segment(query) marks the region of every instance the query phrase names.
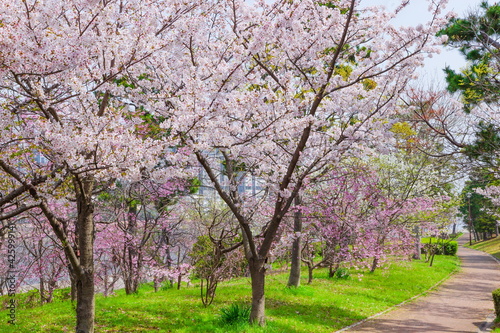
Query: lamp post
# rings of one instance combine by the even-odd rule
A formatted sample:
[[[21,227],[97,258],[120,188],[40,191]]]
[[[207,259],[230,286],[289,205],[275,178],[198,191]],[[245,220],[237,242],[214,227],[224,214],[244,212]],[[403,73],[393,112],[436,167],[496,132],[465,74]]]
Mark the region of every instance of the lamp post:
[[[468,210],[469,234],[469,241],[470,247],[472,244],[472,228],[471,211],[470,204],[471,192],[468,192],[466,195],[466,196],[468,200]]]

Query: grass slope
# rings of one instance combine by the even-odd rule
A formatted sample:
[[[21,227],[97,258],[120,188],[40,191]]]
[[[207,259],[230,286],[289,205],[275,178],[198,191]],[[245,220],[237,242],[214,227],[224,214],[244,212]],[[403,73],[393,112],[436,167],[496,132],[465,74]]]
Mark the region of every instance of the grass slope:
[[[246,278],[239,278],[220,284],[215,301],[210,307],[204,309],[199,298],[199,289],[195,286],[179,290],[169,289],[155,293],[150,285],[143,285],[137,295],[126,296],[123,291],[118,291],[116,296],[105,298],[98,295],[96,301],[96,332],[221,332],[285,332],[289,333],[332,332],[354,323],[402,302],[427,290],[456,270],[459,266],[457,257],[439,256],[432,267],[421,261],[395,262],[373,273],[351,270],[351,278],[345,279],[328,278],[326,270],[317,270],[312,285],[304,285],[298,288],[286,288],[287,274],[269,275],[266,282],[266,313],[268,321],[266,328],[253,327],[246,324],[235,327],[222,325],[219,321],[221,309],[226,308],[233,303],[250,304],[250,280]],[[68,300],[33,308],[18,307],[16,314],[18,324],[14,327],[6,325],[7,311],[0,311],[0,332],[32,333],[37,332],[74,332],[74,307]],[[6,297],[0,299],[5,303]]]
[[[499,259],[500,259],[500,237],[498,237],[483,241],[477,242],[472,244],[472,246],[468,246],[469,243],[466,243],[467,248],[468,247],[488,253],[494,256]]]

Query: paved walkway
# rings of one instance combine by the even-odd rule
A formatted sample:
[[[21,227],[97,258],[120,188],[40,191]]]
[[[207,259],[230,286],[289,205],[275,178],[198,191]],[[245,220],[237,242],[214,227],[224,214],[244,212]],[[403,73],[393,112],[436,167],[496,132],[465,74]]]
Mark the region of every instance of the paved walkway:
[[[460,245],[458,255],[462,261],[462,267],[461,271],[442,284],[437,290],[424,297],[418,299],[385,314],[374,318],[352,328],[346,332],[399,332],[403,333],[416,332],[420,333],[467,332],[486,332],[486,319],[493,316],[494,309],[491,292],[500,287],[500,265],[490,256],[482,252],[465,248]],[[459,240],[459,244],[464,244],[468,239],[468,235],[464,235]]]

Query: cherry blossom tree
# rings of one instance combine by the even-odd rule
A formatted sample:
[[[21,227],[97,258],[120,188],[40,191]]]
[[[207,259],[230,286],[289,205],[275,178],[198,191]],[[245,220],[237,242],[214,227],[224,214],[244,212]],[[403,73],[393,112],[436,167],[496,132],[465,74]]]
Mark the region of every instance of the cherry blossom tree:
[[[67,263],[62,248],[54,238],[47,234],[48,230],[46,221],[42,215],[40,220],[35,214],[30,214],[32,223],[27,223],[22,226],[28,230],[19,230],[22,236],[23,260],[27,263],[22,267],[17,267],[26,273],[25,279],[32,279],[38,281],[38,289],[41,304],[52,302],[54,290],[58,287],[60,280],[68,280],[69,273],[67,269]]]
[[[303,250],[304,256],[303,260],[307,265],[309,273],[309,284],[312,280],[314,269],[321,267],[330,267],[330,277],[343,265],[351,265],[358,261],[366,258],[360,251],[362,243],[368,244],[372,239],[368,231],[368,226],[372,211],[377,206],[378,195],[377,182],[376,178],[360,165],[349,164],[349,167],[338,166],[325,177],[324,181],[307,192],[307,202],[302,209],[305,216],[306,227],[304,233],[307,237]],[[321,259],[317,260],[318,251],[321,252]]]
[[[114,1],[47,0],[43,2],[18,1],[1,4],[0,92],[3,105],[0,120],[0,167],[12,186],[0,199],[0,206],[14,205],[4,218],[37,206],[41,209],[53,228],[77,277],[77,332],[93,332],[94,303],[93,231],[94,192],[117,178],[137,179],[158,164],[159,142],[143,132],[144,112],[153,115],[153,123],[164,129],[155,139],[162,138],[164,147],[182,147],[181,153],[167,152],[171,163],[185,161],[191,151],[240,224],[252,281],[252,322],[264,324],[264,288],[267,259],[283,219],[309,175],[319,172],[344,156],[358,146],[374,149],[383,145],[389,124],[383,119],[397,109],[396,99],[426,55],[435,51],[432,40],[440,23],[441,2],[432,2],[433,19],[424,26],[395,28],[389,22],[405,4],[392,14],[376,7],[360,8],[356,1],[309,1],[283,2],[206,1],[194,4],[176,0]],[[75,232],[78,245],[71,246],[63,227],[47,204],[47,198],[65,189],[71,193],[77,209]],[[248,198],[237,189],[249,177],[258,177],[265,184],[263,193]],[[273,208],[269,219],[258,213],[266,194],[271,194]],[[36,161],[36,154],[43,156],[47,161]]]
[[[189,193],[187,180],[179,179],[173,179],[161,185],[150,180],[144,180],[128,184],[124,183],[118,183],[115,189],[100,194],[97,221],[97,238],[96,251],[103,260],[110,261],[108,265],[103,265],[101,275],[107,276],[108,271],[118,267],[120,276],[124,282],[126,294],[136,293],[140,282],[146,277],[148,268],[161,267],[168,264],[164,261],[173,261],[166,255],[174,243],[172,239],[168,240],[164,235],[173,235],[183,219],[172,211],[176,196]],[[172,263],[168,262],[169,269]]]
[[[170,135],[167,141],[168,146],[181,145],[192,151],[218,193],[232,211],[241,228],[252,281],[252,299],[251,322],[263,325],[265,321],[264,309],[265,305],[264,286],[268,257],[283,219],[310,175],[321,171],[357,146],[373,149],[384,143],[389,124],[384,119],[397,108],[396,99],[427,54],[435,52],[433,38],[438,28],[444,21],[438,18],[444,3],[434,1],[430,9],[433,14],[430,22],[416,27],[393,27],[390,22],[405,3],[394,14],[377,7],[360,7],[357,1],[282,1],[249,3],[235,0],[210,2],[210,10],[191,12],[192,18],[184,28],[177,54],[164,59],[165,67],[157,69],[157,77],[167,83],[176,82],[177,89],[160,93],[156,100],[167,105],[162,114],[166,119],[161,125]],[[272,212],[269,219],[257,219],[255,213],[259,208],[259,196],[255,195],[251,206],[246,194],[237,190],[244,180],[254,176],[263,180],[265,193],[272,194]]]
[[[428,220],[424,215],[435,210],[434,206],[442,197],[429,197],[400,185],[404,183],[412,184],[414,189],[422,187],[416,183],[426,179],[414,179],[410,172],[405,179],[397,179],[398,187],[393,184],[394,189],[388,188],[384,173],[373,166],[360,161],[350,163],[339,166],[326,175],[324,181],[304,193],[307,200],[301,209],[305,218],[305,227],[302,235],[305,239],[303,251],[303,261],[307,264],[309,272],[309,284],[312,280],[313,270],[319,267],[330,267],[330,277],[342,266],[369,267],[372,272],[388,257],[407,257],[414,252],[415,240],[411,232],[414,226]],[[396,192],[395,187],[409,191],[411,193]],[[322,253],[318,261],[318,252]]]
[[[145,87],[157,52],[175,53],[177,27],[183,16],[197,5],[174,0],[130,1],[86,1],[76,0],[16,1],[0,3],[0,98],[2,105],[0,112],[0,170],[9,187],[1,190],[0,207],[12,207],[0,220],[38,206],[49,222],[62,247],[74,273],[77,290],[76,332],[94,332],[94,326],[94,193],[117,178],[139,179],[141,170],[151,168],[157,164],[156,153],[163,151],[152,138],[141,135],[139,125],[146,109]],[[68,238],[65,227],[50,208],[48,203],[53,196],[59,196],[63,192],[67,192],[75,204],[76,215],[73,221],[76,239],[75,244]],[[134,82],[143,80],[141,89]]]

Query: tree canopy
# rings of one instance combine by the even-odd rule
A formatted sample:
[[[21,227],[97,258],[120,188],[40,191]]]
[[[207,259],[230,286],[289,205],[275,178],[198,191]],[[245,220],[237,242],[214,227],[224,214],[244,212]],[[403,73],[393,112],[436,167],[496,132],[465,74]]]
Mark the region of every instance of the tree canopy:
[[[499,41],[500,23],[500,5],[496,4],[490,5],[486,2],[482,2],[478,10],[463,18],[452,18],[445,29],[440,31],[439,35],[448,36],[448,45],[458,48],[468,62],[467,66],[458,73],[450,68],[445,69],[449,92],[460,92],[466,109],[470,112],[470,108],[483,102],[488,103],[498,102],[500,94],[499,72],[500,68],[500,45]]]

